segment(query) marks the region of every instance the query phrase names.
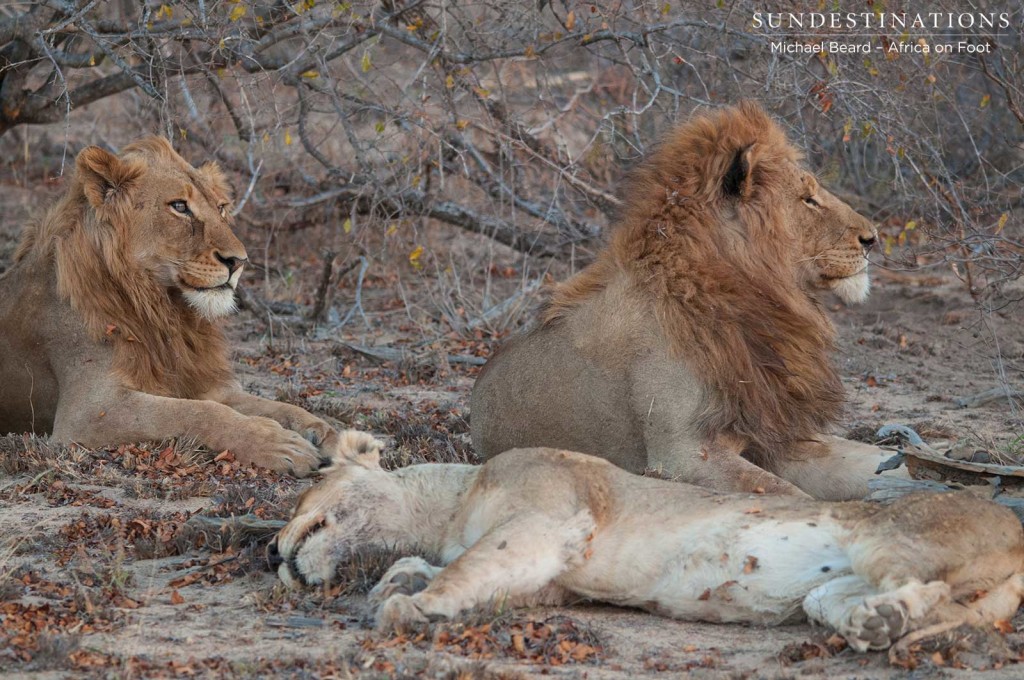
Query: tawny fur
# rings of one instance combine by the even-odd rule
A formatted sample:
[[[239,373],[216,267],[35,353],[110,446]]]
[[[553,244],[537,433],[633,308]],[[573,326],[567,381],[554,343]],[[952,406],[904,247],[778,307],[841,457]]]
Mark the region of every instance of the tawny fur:
[[[212,163],[196,170],[187,164],[163,138],[152,138],[124,147],[124,160],[104,170],[111,173],[111,186],[104,196],[94,195],[94,199],[110,209],[89,210],[86,193],[97,193],[100,181],[90,181],[91,162],[105,163],[105,157],[92,161],[93,154],[86,150],[71,188],[45,218],[29,226],[14,262],[30,259],[55,262],[58,292],[83,317],[92,341],[110,337],[114,350],[114,368],[128,387],[149,393],[191,399],[232,378],[223,331],[209,319],[196,314],[183,313],[179,293],[161,285],[139,265],[130,245],[139,239],[139,225],[133,222],[134,203],[118,199],[118,194],[128,195],[134,189],[142,190],[148,159],[173,166],[203,189],[218,203],[227,203],[231,193],[220,171]],[[244,253],[240,242],[235,248]]]
[[[302,474],[318,467],[321,457],[317,443],[329,454],[338,437],[331,425],[301,409],[245,394],[234,380],[220,317],[233,309],[233,291],[246,261],[246,250],[230,228],[230,192],[222,172],[212,162],[195,169],[177,154],[166,139],[153,137],[128,145],[118,156],[93,146],[81,151],[67,191],[42,218],[27,225],[11,269],[0,278],[0,320],[5,330],[0,340],[0,431],[52,432],[56,438],[93,446],[188,435],[217,450],[229,449],[242,460]]]
[[[439,618],[452,618],[474,607],[570,603],[585,598],[635,607],[678,619],[774,625],[806,618],[835,628],[856,650],[885,649],[907,635],[907,640],[964,623],[979,625],[1013,616],[1024,593],[1024,531],[1012,511],[968,493],[911,495],[888,505],[860,502],[834,504],[793,497],[722,494],[698,487],[632,475],[596,457],[549,449],[522,449],[504,453],[480,467],[464,465],[417,465],[386,473],[378,464],[379,445],[365,434],[348,436],[339,462],[323,481],[300,497],[291,522],[277,536],[281,578],[290,585],[332,583],[341,564],[358,551],[386,548],[438,557],[436,566],[417,556],[399,559],[369,594],[379,628],[402,629]]]
[[[802,159],[772,119],[751,105],[693,120],[668,137],[629,181],[626,209],[599,261],[556,290],[543,315],[544,323],[553,323],[607,282],[609,270],[625,270],[640,290],[656,301],[656,315],[674,356],[690,363],[703,384],[708,398],[695,424],[709,439],[723,431],[743,437],[769,455],[784,451],[794,441],[813,438],[837,420],[842,404],[842,387],[830,354],[835,350],[833,326],[805,287],[800,247],[805,238],[802,225],[791,223],[789,212],[777,209],[788,201],[793,175],[789,168]],[[750,162],[755,171],[741,201],[722,191],[722,181],[738,150],[751,148]]]
[[[512,342],[486,365],[474,390],[472,412],[474,446],[488,457],[514,446],[553,445],[602,455],[585,436],[590,417],[605,417],[589,403],[554,403],[544,396],[550,385],[525,386],[517,383],[540,354],[562,346],[602,380],[592,389],[608,392],[615,381],[629,381],[618,393],[635,397],[641,389],[651,395],[630,417],[635,424],[650,418],[647,402],[669,399],[686,411],[690,439],[710,451],[729,450],[770,469],[788,460],[827,455],[827,448],[815,444],[837,421],[843,405],[842,388],[834,362],[835,332],[814,291],[828,288],[855,302],[867,294],[865,247],[875,240],[875,227],[822,187],[801,165],[801,155],[774,121],[754,104],[697,116],[674,131],[637,170],[624,193],[626,205],[608,244],[593,264],[555,289],[543,313],[540,327]],[[638,362],[651,361],[652,351],[665,351],[664,363],[685,369],[694,384],[686,389],[694,404],[636,382]],[[635,455],[625,466],[638,473],[663,461]],[[548,372],[551,384],[567,383],[575,366]],[[681,463],[665,471],[698,482]]]

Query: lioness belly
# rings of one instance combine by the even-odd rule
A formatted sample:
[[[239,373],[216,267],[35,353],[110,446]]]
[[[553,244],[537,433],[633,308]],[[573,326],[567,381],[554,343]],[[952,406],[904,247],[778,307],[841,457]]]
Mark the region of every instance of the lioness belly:
[[[663,615],[686,620],[775,624],[803,618],[802,600],[812,588],[851,571],[850,561],[838,538],[843,532],[832,520],[812,514],[813,519],[768,519],[760,521],[737,510],[722,513],[711,512],[679,526],[680,519],[647,517],[633,522],[617,523],[595,537],[591,559],[558,582],[572,591],[597,600],[641,608]]]

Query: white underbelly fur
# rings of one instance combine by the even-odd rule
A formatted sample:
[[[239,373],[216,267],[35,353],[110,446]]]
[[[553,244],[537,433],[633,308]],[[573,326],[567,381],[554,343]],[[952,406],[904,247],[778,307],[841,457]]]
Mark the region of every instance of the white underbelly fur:
[[[837,540],[843,531],[824,516],[812,522],[804,520],[766,520],[745,522],[733,516],[721,523],[712,518],[673,530],[652,530],[650,526],[620,525],[600,534],[593,543],[593,558],[558,582],[578,593],[598,600],[647,609],[678,618],[771,624],[802,617],[801,601],[811,589],[834,578],[852,573],[849,559]]]

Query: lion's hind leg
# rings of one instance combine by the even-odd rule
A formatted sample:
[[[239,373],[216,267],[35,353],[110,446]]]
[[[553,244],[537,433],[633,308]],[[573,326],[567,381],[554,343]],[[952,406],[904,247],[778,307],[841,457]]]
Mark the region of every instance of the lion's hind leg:
[[[881,592],[861,577],[855,574],[834,579],[812,590],[804,599],[803,607],[810,619],[833,627],[858,651],[885,649],[926,620],[929,614],[939,605],[950,600],[950,586],[941,580],[927,583],[912,580],[895,589]]]
[[[538,514],[520,515],[490,530],[449,565],[436,573],[423,590],[408,595],[397,587],[381,602],[376,614],[377,628],[384,630],[400,629],[432,620],[454,618],[460,613],[488,603],[511,606],[543,602],[553,604],[562,592],[554,583],[558,576],[583,561],[588,542],[597,528],[589,511],[583,511],[566,520]],[[421,565],[410,561],[400,569],[401,561],[387,573],[422,573]],[[383,594],[390,587],[386,583],[379,593]]]
[[[934,637],[965,624],[976,626],[992,623],[1011,618],[1017,611],[1024,596],[1024,573],[1016,573],[997,587],[990,590],[970,602],[949,602],[935,608],[927,618],[926,625],[907,634],[892,646],[889,653],[890,659],[894,661],[906,656],[911,645],[926,639]]]

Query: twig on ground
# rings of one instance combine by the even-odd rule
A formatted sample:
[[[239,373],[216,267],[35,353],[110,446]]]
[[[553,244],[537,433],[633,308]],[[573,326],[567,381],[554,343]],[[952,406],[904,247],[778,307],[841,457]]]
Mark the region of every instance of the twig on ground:
[[[434,362],[435,357],[429,353],[417,354],[401,349],[389,347],[370,347],[339,341],[338,346],[364,355],[382,362],[395,362],[412,361],[417,364]],[[486,364],[487,358],[464,355],[448,355],[442,357],[450,363],[473,365],[481,365]]]
[[[996,401],[1003,400],[1024,399],[1024,391],[1011,389],[1007,386],[1000,386],[972,395],[955,399],[956,405],[960,408],[975,408]]]

